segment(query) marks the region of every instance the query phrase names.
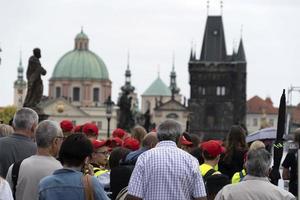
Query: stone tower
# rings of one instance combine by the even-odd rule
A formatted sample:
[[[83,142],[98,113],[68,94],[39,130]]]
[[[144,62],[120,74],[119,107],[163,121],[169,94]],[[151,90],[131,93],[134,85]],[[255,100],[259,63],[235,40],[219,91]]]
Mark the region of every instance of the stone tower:
[[[227,55],[226,48],[225,36],[223,27],[222,16],[208,16],[207,18],[200,58],[197,58],[194,50],[192,49],[189,63],[190,91],[191,93],[189,101],[190,118],[189,119],[189,129],[191,133],[195,133],[204,136],[205,139],[214,138],[223,139],[233,124],[245,124],[246,110],[246,59],[242,39],[240,41],[237,53],[233,52],[232,55]]]
[[[21,108],[24,102],[26,95],[27,90],[27,86],[26,82],[23,77],[23,75],[24,69],[22,63],[22,59],[20,55],[19,65],[17,69],[18,75],[17,74],[17,79],[14,83],[14,104],[17,108]]]

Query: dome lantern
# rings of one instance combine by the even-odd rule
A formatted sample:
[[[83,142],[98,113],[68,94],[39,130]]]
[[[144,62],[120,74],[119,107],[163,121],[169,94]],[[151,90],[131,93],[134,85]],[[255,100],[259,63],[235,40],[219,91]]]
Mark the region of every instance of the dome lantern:
[[[82,28],[80,33],[77,34],[75,38],[75,50],[88,50],[89,39],[87,35],[83,32],[83,28]]]

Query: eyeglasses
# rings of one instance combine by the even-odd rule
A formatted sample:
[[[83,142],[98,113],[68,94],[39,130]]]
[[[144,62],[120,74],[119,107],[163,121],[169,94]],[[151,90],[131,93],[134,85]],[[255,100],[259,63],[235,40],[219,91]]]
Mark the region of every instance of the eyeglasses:
[[[56,138],[59,138],[65,140],[67,138],[64,136],[56,136]]]

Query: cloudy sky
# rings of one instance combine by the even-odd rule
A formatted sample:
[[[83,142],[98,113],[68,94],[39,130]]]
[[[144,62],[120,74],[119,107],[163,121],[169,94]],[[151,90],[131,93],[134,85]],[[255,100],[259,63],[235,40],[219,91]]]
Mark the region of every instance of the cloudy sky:
[[[73,49],[75,36],[83,26],[85,33],[90,37],[90,49],[99,55],[105,62],[109,71],[109,76],[113,83],[113,100],[116,100],[119,89],[124,82],[124,75],[126,67],[128,49],[130,53],[130,62],[132,73],[132,83],[136,88],[138,94],[143,93],[160,72],[160,77],[169,85],[169,76],[172,65],[172,54],[175,53],[175,66],[177,73],[177,81],[183,95],[189,98],[190,94],[188,79],[188,61],[192,41],[196,42],[197,56],[200,52],[207,14],[206,0],[63,0],[25,0],[0,0],[0,42],[2,63],[0,67],[0,106],[12,104],[13,100],[13,83],[17,76],[17,68],[21,50],[24,65],[26,70],[28,59],[34,47],[40,47],[42,51],[41,63],[49,73],[43,78],[45,87],[44,93],[48,95],[48,81],[59,58],[66,52]],[[243,39],[248,64],[247,95],[248,100],[254,95],[258,95],[264,98],[270,96],[277,105],[282,89],[292,86],[300,86],[300,30],[299,26],[300,12],[300,0],[224,0],[223,19],[228,52],[231,53],[234,45],[241,37],[241,25],[243,25]],[[220,15],[220,0],[211,0],[209,13],[213,15]],[[299,93],[293,93],[293,104],[300,102]]]

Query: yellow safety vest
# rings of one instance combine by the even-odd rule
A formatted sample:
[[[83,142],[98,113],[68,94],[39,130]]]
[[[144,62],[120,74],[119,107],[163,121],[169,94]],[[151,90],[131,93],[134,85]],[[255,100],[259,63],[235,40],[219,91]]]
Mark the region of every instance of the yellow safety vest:
[[[203,164],[199,166],[199,170],[200,170],[202,176],[206,176],[205,175],[209,170],[213,168],[211,165],[210,165],[203,163]],[[217,171],[212,174],[220,174],[220,172],[215,169],[215,166],[214,169]]]
[[[96,177],[101,176],[101,175],[106,173],[110,171],[109,170],[96,167],[93,168],[95,178]]]
[[[238,172],[236,172],[232,177],[232,181],[231,179],[232,184],[234,184],[240,182],[243,177],[246,176],[246,172],[244,168],[242,171]]]

